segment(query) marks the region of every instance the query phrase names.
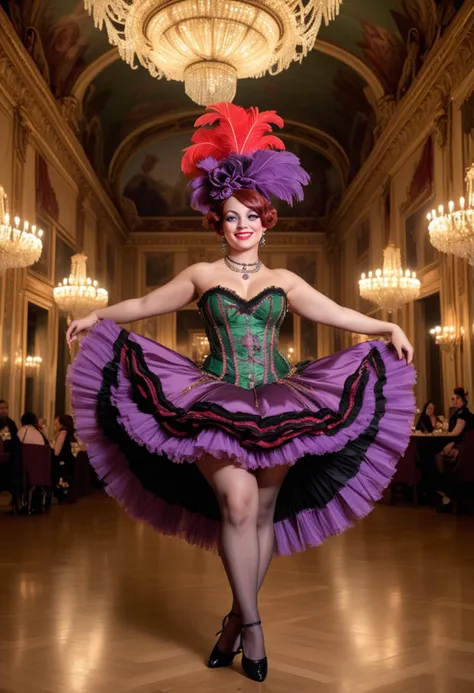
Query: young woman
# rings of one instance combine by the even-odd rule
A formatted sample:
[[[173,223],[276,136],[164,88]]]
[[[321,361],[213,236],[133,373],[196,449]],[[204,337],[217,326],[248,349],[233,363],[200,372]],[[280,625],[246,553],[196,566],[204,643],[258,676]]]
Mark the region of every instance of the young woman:
[[[21,443],[27,444],[48,445],[50,444],[41,430],[37,416],[32,412],[25,412],[21,418],[21,426],[18,431],[17,435]]]
[[[328,535],[340,533],[369,512],[391,479],[397,461],[408,443],[414,413],[412,347],[401,328],[337,305],[288,269],[269,269],[259,258],[259,249],[278,217],[269,199],[273,195],[289,202],[302,197],[302,186],[310,181],[294,154],[271,149],[285,145],[269,132],[271,123],[284,124],[274,112],[264,113],[219,103],[195,123],[206,127],[196,132],[183,160],[183,169],[191,178],[191,205],[205,214],[207,225],[219,232],[224,258],[213,263],[196,263],[150,295],[109,306],[70,324],[68,340],[93,327],[71,369],[70,379],[78,433],[88,445],[90,459],[112,495],[122,502],[128,512],[166,534],[176,534],[205,548],[218,548],[233,594],[232,609],[224,620],[222,633],[209,658],[210,667],[228,666],[242,647],[242,668],[250,678],[263,682],[268,668],[256,598],[275,552],[287,554],[320,544]],[[354,332],[387,336],[389,344],[369,342],[316,361],[290,365],[278,351],[278,332],[288,309],[310,320]],[[201,368],[175,352],[115,325],[179,310],[196,299],[210,344],[210,354]]]
[[[460,444],[466,431],[470,430],[474,430],[474,416],[470,411],[468,407],[467,392],[463,387],[455,387],[451,397],[451,401],[454,411],[450,418],[448,431],[453,438],[436,457],[436,467],[439,475],[438,492],[441,497],[441,505],[437,507],[439,512],[451,512],[452,508],[452,500],[451,473],[455,466],[460,449]]]
[[[425,404],[422,410],[418,421],[416,427],[416,429],[424,433],[431,433],[442,424],[436,413],[435,403],[429,401],[425,403]]]

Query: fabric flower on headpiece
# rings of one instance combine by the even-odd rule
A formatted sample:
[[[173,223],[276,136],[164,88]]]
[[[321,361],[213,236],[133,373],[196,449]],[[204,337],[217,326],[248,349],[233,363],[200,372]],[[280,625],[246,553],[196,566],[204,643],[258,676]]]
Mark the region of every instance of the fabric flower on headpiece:
[[[310,177],[302,167],[297,156],[284,150],[284,143],[277,136],[266,134],[272,131],[271,122],[282,128],[283,120],[273,111],[259,112],[257,108],[244,109],[227,102],[207,107],[215,113],[206,114],[197,119],[195,126],[209,126],[195,132],[192,139],[194,144],[187,148],[182,163],[182,169],[190,178],[191,206],[205,214],[217,203],[228,198],[238,189],[253,189],[270,200],[274,196],[291,204],[294,199],[303,200],[303,185],[308,184]]]

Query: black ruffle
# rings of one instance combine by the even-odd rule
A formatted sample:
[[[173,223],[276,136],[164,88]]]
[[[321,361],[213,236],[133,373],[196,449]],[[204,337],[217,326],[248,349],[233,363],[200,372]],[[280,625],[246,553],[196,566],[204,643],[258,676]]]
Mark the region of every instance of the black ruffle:
[[[102,385],[98,394],[97,407],[98,424],[106,437],[116,444],[127,458],[130,470],[139,480],[143,487],[168,503],[184,508],[193,513],[198,513],[210,519],[220,520],[220,511],[213,491],[194,463],[174,463],[165,455],[152,453],[129,437],[126,431],[119,421],[119,412],[111,400],[112,388],[118,386],[118,374],[123,341],[128,337],[124,329],[114,345],[114,358],[103,369]],[[378,375],[374,385],[375,403],[374,415],[368,427],[356,438],[339,451],[322,455],[307,455],[299,459],[290,469],[284,481],[278,497],[275,513],[275,521],[294,517],[303,510],[324,508],[358,471],[368,448],[377,436],[380,421],[385,412],[384,385],[386,381],[385,365],[378,351],[375,347],[370,353]]]
[[[168,400],[163,390],[159,377],[148,368],[140,345],[128,338],[128,331],[122,330],[114,345],[114,362],[119,363],[123,360],[127,363],[128,375],[132,389],[132,397],[141,412],[151,415],[172,434],[181,437],[193,437],[203,428],[213,426],[225,431],[237,439],[244,448],[255,449],[277,447],[284,442],[305,433],[322,434],[332,436],[353,423],[359,414],[363,401],[363,397],[369,376],[368,370],[370,366],[380,375],[383,362],[375,347],[364,358],[355,372],[346,379],[338,411],[336,412],[326,407],[313,411],[309,409],[266,417],[229,411],[216,403],[203,400],[198,401],[188,410],[176,406]],[[155,396],[158,398],[159,406],[166,410],[166,421],[157,409]],[[359,380],[353,397],[349,396],[354,385]],[[297,370],[299,374],[304,371],[305,361]],[[272,430],[265,429],[272,426]]]

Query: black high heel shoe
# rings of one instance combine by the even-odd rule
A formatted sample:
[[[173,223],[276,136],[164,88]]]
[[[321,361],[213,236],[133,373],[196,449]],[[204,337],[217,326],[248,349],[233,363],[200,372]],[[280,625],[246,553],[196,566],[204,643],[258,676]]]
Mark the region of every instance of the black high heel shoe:
[[[234,652],[222,652],[218,646],[219,640],[215,645],[210,655],[208,663],[208,668],[219,668],[229,666],[232,664],[234,657],[242,651],[240,647]],[[232,616],[240,617],[241,615],[231,611],[224,617],[221,630],[216,633],[216,636],[221,634]]]
[[[241,644],[240,648],[242,651],[242,668],[247,676],[251,679],[258,682],[263,682],[267,676],[268,670],[268,661],[266,655],[263,659],[253,660],[246,657],[243,648],[242,635],[241,637]],[[248,624],[242,624],[241,628],[243,629],[261,625],[261,620]]]

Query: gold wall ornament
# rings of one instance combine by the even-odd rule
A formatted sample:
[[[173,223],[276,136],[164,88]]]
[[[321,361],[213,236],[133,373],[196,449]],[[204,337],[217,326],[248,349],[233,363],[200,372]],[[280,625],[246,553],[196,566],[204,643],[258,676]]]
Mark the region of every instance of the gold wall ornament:
[[[233,101],[238,79],[262,76],[267,73],[274,75],[288,68],[292,62],[300,62],[314,46],[322,20],[327,24],[337,16],[342,0],[142,0],[138,2],[127,2],[123,0],[84,0],[85,9],[93,15],[96,27],[106,29],[110,43],[118,48],[121,58],[133,68],[137,59],[155,77],[184,82],[186,94],[196,103],[203,106],[222,101]]]
[[[41,256],[43,244],[41,239],[43,234],[43,230],[37,229],[34,225],[30,228],[29,222],[25,221],[22,226],[19,218],[15,216],[13,226],[7,209],[7,204],[8,200],[3,187],[0,184],[0,274],[8,269],[23,268],[30,266],[37,262]]]
[[[33,374],[39,370],[43,361],[42,357],[38,355],[29,355],[25,357],[18,356],[15,360],[15,365],[20,367],[24,365],[26,370],[27,374]]]
[[[466,173],[466,192],[467,200],[461,196],[459,203],[459,209],[455,210],[453,200],[448,203],[449,212],[445,214],[443,205],[439,206],[437,212],[434,208],[427,216],[429,222],[428,226],[431,244],[438,250],[445,253],[451,253],[461,258],[468,260],[469,264],[474,265],[474,162]]]
[[[460,331],[453,325],[445,325],[443,326],[437,326],[431,329],[430,328],[430,333],[434,338],[436,343],[442,351],[448,353],[453,360],[457,348],[460,346],[464,332],[462,327]]]
[[[372,302],[391,313],[398,309],[404,304],[416,299],[419,295],[421,284],[414,271],[402,269],[400,248],[396,247],[392,242],[383,250],[383,269],[378,269],[374,272],[370,271],[367,276],[363,273],[359,282],[359,290],[361,297]]]
[[[54,299],[61,311],[67,314],[70,318],[74,319],[84,317],[94,310],[107,306],[108,300],[108,292],[104,289],[98,287],[98,282],[87,277],[87,271],[86,266],[87,256],[82,253],[74,255],[71,259],[71,271],[69,278],[65,278],[53,291]]]

